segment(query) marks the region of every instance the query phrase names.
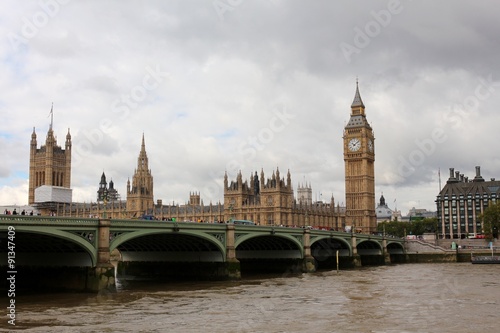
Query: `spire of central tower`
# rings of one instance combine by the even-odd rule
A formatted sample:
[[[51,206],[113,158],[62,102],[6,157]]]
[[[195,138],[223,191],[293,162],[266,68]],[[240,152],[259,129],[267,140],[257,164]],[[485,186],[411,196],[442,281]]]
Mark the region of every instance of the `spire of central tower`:
[[[354,99],[352,103],[351,108],[360,107],[364,108],[365,107],[361,98],[359,91],[358,80],[356,80],[356,90]]]
[[[144,134],[143,132],[142,138],[141,149],[138,159],[138,170],[147,170],[148,168],[148,159],[145,147],[145,143]]]

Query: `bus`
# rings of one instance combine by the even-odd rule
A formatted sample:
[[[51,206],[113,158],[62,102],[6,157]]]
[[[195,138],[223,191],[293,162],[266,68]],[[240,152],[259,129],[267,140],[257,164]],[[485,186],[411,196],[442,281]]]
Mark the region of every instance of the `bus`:
[[[233,220],[230,222],[236,225],[254,225],[256,224],[252,221],[248,220]]]

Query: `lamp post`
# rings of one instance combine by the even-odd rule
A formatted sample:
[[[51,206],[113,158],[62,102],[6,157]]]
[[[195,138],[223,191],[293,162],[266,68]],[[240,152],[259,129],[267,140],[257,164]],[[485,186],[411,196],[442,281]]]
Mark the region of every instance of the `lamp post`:
[[[108,190],[106,189],[104,189],[103,194],[103,218],[105,219],[107,218],[106,209],[107,204],[108,200]]]
[[[334,207],[334,211],[335,225],[335,230],[338,231],[339,231],[339,215],[341,214],[335,214],[335,209]]]
[[[234,221],[233,213],[233,209],[234,207],[232,203],[229,205],[230,217],[231,222],[233,219]]]

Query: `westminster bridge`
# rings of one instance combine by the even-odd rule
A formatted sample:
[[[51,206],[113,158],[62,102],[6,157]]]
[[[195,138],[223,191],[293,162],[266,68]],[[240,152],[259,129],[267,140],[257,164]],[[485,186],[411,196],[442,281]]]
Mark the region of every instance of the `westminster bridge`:
[[[16,271],[18,280],[33,288],[55,288],[96,291],[115,288],[116,276],[152,277],[211,278],[240,278],[245,269],[273,269],[312,272],[319,268],[350,267],[404,261],[405,253],[404,240],[365,234],[298,228],[232,224],[110,219],[51,217],[11,215],[0,215],[1,245],[2,265],[8,271]]]

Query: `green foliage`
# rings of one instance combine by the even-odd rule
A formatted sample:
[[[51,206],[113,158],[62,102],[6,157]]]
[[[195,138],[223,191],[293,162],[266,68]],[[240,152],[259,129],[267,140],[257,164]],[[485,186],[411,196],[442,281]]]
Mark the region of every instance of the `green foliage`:
[[[480,217],[483,223],[484,232],[486,236],[486,239],[491,240],[494,238],[498,238],[498,232],[500,228],[500,202],[496,202],[495,204],[491,204],[485,209],[483,213]]]
[[[410,223],[394,221],[389,221],[391,222],[383,222],[378,224],[377,227],[377,231],[380,233],[384,232],[384,226],[385,228],[385,234],[397,237],[404,237],[405,233],[405,229],[409,224]]]
[[[403,237],[406,235],[423,235],[423,233],[432,233],[436,232],[437,228],[437,218],[426,218],[421,220],[408,222],[401,222],[395,221],[385,222],[379,223],[377,227],[377,231],[381,233],[383,232],[385,226],[385,234],[399,237]]]
[[[424,233],[435,233],[437,230],[437,224],[438,222],[437,217],[433,217],[435,218],[426,218],[422,220],[418,221],[412,222],[413,226],[413,234],[417,235],[421,235]]]

